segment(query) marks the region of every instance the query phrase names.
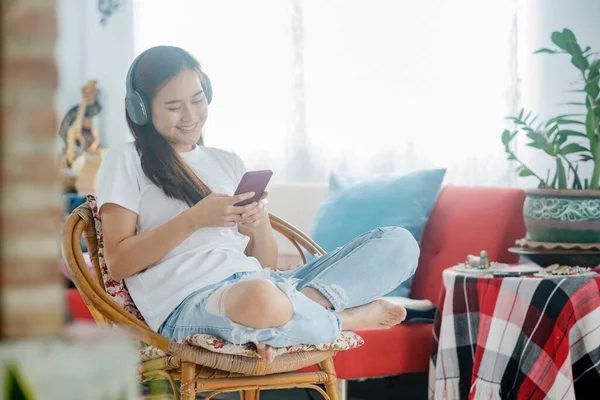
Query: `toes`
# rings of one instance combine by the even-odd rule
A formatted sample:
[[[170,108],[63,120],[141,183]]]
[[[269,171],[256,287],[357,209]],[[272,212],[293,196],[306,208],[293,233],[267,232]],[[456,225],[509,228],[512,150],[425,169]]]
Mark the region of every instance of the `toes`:
[[[270,363],[274,360],[275,356],[275,351],[273,347],[269,346],[267,346],[266,351],[266,359],[268,363]]]
[[[266,345],[265,345],[261,343],[257,343],[256,346],[258,355],[263,359],[266,359],[267,357],[267,350]]]
[[[274,359],[275,357],[275,353],[274,349],[270,346],[266,345],[262,343],[258,343],[256,344],[257,350],[257,352],[261,358],[265,360],[267,363],[271,363]]]

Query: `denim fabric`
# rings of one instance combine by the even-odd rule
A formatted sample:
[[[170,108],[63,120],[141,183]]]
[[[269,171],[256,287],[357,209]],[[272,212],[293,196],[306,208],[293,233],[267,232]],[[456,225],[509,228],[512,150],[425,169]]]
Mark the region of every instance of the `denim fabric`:
[[[417,266],[420,251],[417,243],[408,230],[397,227],[386,227],[373,230],[354,239],[346,245],[293,270],[280,272],[265,269],[259,272],[247,272],[237,273],[218,283],[203,288],[191,294],[172,312],[159,329],[160,334],[172,340],[179,340],[195,333],[211,334],[236,344],[251,342],[280,347],[299,344],[320,344],[334,341],[341,332],[341,322],[336,312],[366,304],[386,294],[413,275]],[[222,310],[207,312],[207,302],[213,293],[221,293],[233,284],[246,279],[267,279],[279,287],[290,299],[293,309],[292,318],[285,324],[277,327],[260,329],[249,328],[236,323],[227,318]],[[326,309],[299,292],[305,287],[315,288],[333,304],[333,309]]]

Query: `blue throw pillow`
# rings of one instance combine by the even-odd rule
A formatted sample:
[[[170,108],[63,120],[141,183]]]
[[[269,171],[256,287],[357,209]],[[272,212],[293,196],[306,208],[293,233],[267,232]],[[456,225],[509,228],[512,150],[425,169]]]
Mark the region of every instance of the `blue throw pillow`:
[[[65,206],[66,214],[68,215],[72,213],[75,209],[86,201],[86,196],[83,196],[71,193],[69,193],[64,195]],[[87,252],[87,247],[85,241],[86,240],[82,240],[82,252]]]
[[[311,236],[325,251],[329,252],[343,246],[356,237],[377,227],[396,226],[406,228],[419,242],[424,227],[438,196],[446,170],[442,169],[417,171],[403,176],[388,176],[356,181],[331,174],[329,192],[318,210]],[[412,283],[412,277],[387,295],[409,297]]]

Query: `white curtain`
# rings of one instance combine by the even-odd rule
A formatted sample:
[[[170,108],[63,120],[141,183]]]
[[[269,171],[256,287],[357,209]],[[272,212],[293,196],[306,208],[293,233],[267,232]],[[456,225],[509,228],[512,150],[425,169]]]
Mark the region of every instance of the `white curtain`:
[[[447,168],[446,183],[458,184],[514,186],[516,181],[510,165],[506,162],[500,135],[508,123],[503,119],[517,108],[516,43],[516,0],[427,0],[421,1],[369,0],[137,0],[134,14],[137,52],[154,45],[169,44],[184,47],[196,56],[212,80],[214,91],[206,132],[206,145],[233,150],[242,156],[249,169],[271,168],[275,171],[274,182],[325,182],[330,171],[361,177],[381,174],[404,173],[423,168]]]

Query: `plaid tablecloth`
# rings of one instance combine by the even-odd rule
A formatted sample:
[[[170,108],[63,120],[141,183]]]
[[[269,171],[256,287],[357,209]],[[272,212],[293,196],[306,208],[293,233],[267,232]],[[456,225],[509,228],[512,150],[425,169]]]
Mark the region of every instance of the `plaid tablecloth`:
[[[429,383],[429,399],[556,399],[575,400],[575,392],[579,394],[595,386],[596,398],[600,399],[600,275],[592,276],[542,278],[528,277],[496,278],[461,274],[448,269],[443,274],[445,294],[434,324],[434,346],[430,360]]]

